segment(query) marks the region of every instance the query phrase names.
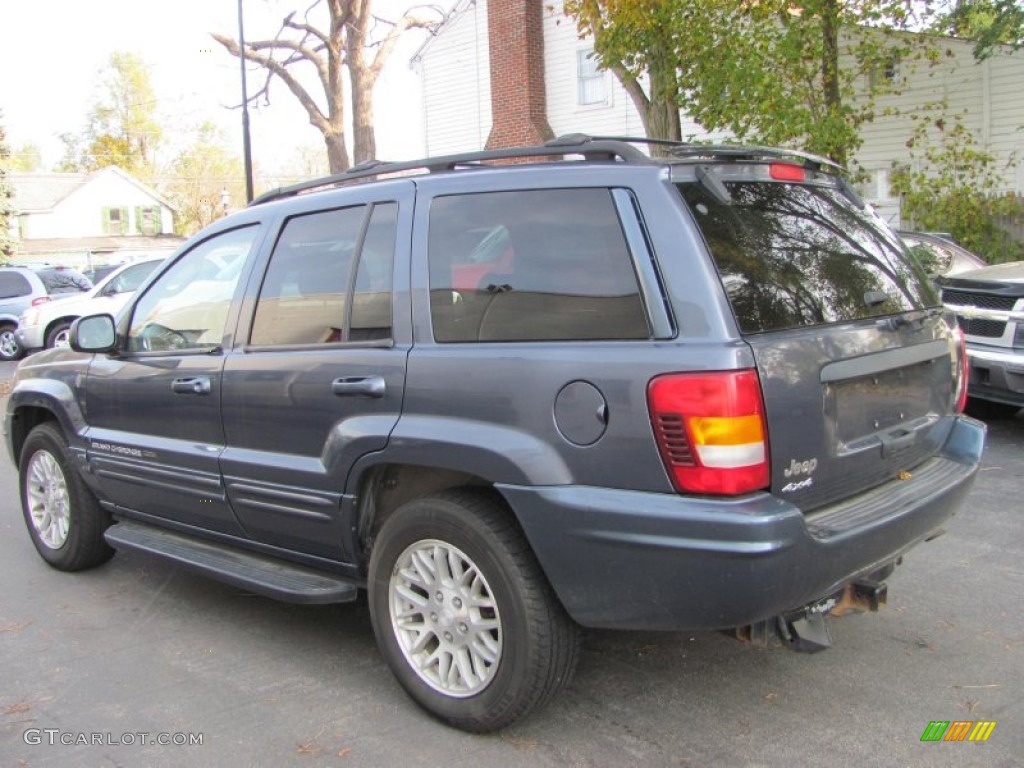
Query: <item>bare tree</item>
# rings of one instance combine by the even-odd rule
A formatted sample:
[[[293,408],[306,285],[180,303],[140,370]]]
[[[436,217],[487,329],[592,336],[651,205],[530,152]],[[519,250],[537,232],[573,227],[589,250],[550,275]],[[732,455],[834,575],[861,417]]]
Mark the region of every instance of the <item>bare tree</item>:
[[[295,12],[287,14],[275,38],[245,43],[244,53],[235,39],[214,33],[212,37],[233,55],[258,64],[268,72],[264,85],[249,101],[264,99],[269,103],[270,88],[275,78],[283,82],[304,108],[311,124],[323,135],[331,173],[339,173],[350,167],[346,138],[346,90],[342,70],[347,68],[351,86],[354,159],[356,163],[373,158],[376,152],[373,124],[373,88],[401,33],[412,28],[435,30],[443,20],[444,13],[436,6],[412,6],[398,21],[390,21],[372,13],[372,0],[316,0],[297,20]],[[312,91],[297,75],[297,66],[303,64],[312,66],[322,92]],[[313,24],[311,17],[320,5],[326,5],[329,17],[326,26]],[[418,17],[417,11],[426,11],[429,19]]]

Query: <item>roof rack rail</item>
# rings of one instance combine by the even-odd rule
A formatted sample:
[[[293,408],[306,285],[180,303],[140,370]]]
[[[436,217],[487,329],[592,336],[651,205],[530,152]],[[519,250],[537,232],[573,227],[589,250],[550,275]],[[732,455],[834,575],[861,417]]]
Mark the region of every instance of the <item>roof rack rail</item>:
[[[638,143],[669,147],[669,155],[682,159],[698,161],[714,159],[718,160],[729,159],[740,161],[753,161],[769,159],[782,159],[799,160],[804,166],[812,166],[816,169],[827,167],[840,171],[844,170],[841,165],[825,157],[799,150],[785,148],[738,144],[703,144],[662,139],[615,136],[596,136],[590,138],[595,141],[606,141],[630,143]]]
[[[552,140],[543,145],[478,151],[406,161],[391,162],[376,160],[367,160],[351,167],[348,171],[271,190],[255,198],[249,205],[253,206],[317,189],[340,185],[361,179],[388,174],[414,171],[441,172],[463,167],[483,166],[490,161],[536,157],[555,157],[567,154],[579,154],[589,161],[650,162],[649,157],[626,141],[597,139],[581,134],[568,134]]]

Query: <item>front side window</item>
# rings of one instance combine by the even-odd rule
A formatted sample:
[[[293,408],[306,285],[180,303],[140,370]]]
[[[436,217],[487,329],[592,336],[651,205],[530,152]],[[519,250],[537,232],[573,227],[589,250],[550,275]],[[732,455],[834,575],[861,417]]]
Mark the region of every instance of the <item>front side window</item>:
[[[124,270],[106,286],[104,293],[110,295],[119,293],[134,292],[141,284],[156,268],[160,262],[156,261],[149,261],[135,265]]]
[[[135,352],[157,352],[199,349],[206,350],[219,346],[223,341],[228,314],[244,265],[259,228],[254,225],[216,235],[202,242],[182,257],[153,283],[134,307],[128,338],[128,350]]]
[[[388,203],[324,211],[293,217],[287,223],[277,243],[261,287],[249,343],[255,346],[307,345],[391,338],[391,292],[397,204]]]
[[[439,197],[433,201],[430,212],[429,260],[432,320],[435,339],[440,342],[594,340],[647,339],[651,334],[635,271],[609,189],[571,189],[513,191]]]

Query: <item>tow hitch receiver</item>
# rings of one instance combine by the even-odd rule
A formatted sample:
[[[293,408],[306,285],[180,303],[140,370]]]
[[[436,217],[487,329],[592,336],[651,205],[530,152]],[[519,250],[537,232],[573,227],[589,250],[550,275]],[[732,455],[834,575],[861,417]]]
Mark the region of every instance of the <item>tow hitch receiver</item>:
[[[887,585],[881,582],[863,581],[849,584],[835,594],[798,609],[761,622],[737,628],[735,632],[737,638],[746,644],[767,648],[774,637],[778,637],[783,644],[794,651],[812,653],[824,650],[832,645],[832,639],[825,621],[826,614],[837,616],[878,610],[887,600]]]

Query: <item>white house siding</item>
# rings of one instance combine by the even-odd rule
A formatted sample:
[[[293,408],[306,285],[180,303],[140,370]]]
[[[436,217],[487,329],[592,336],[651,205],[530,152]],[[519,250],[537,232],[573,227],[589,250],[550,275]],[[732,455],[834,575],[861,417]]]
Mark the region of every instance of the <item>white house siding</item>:
[[[22,239],[39,239],[101,236],[105,234],[102,212],[104,208],[122,207],[128,209],[129,219],[127,233],[135,233],[136,207],[146,207],[160,205],[162,216],[162,232],[169,233],[173,229],[172,212],[140,187],[123,177],[112,169],[94,174],[88,181],[55,204],[50,212],[30,213],[24,218]]]
[[[1000,153],[1015,152],[1018,164],[1012,175],[1012,189],[1024,196],[1024,50],[1019,50],[1011,55],[1000,55],[987,60],[985,65],[989,67],[988,89],[991,117],[989,139],[992,151]]]
[[[913,132],[912,114],[923,114],[922,105],[933,104],[945,99],[948,104],[946,122],[952,124],[949,116],[959,114],[979,149],[990,151],[1005,164],[1015,150],[1021,157],[1024,153],[1024,52],[998,56],[980,64],[974,60],[971,42],[946,38],[941,45],[954,55],[933,67],[921,64],[901,72],[908,80],[899,94],[878,99],[875,121],[862,128],[863,145],[855,157],[859,165],[872,175],[864,192],[883,217],[895,225],[900,225],[899,200],[892,196],[888,181],[894,164],[908,166],[916,170],[919,163],[920,149],[913,158],[906,144]],[[1003,190],[1024,190],[1024,178],[1019,168],[1005,171]],[[899,116],[883,116],[885,108],[899,111]],[[937,132],[931,131],[932,140],[937,137]]]
[[[611,72],[604,71],[605,103],[580,105],[578,92],[577,61],[578,52],[592,50],[593,44],[589,39],[581,40],[574,21],[562,14],[563,3],[557,0],[545,6],[544,20],[546,97],[549,124],[556,136],[569,133],[583,133],[591,135],[615,135],[644,136],[643,126],[632,100]]]
[[[430,40],[413,59],[413,65],[420,78],[424,107],[424,144],[427,155],[439,155],[483,149],[491,129],[488,32],[486,2],[482,0],[469,0],[458,3],[452,17],[438,36]]]
[[[1024,50],[1001,54],[979,64],[973,59],[972,43],[949,38],[941,42],[954,54],[933,69],[922,64],[908,72],[908,82],[900,94],[879,99],[874,122],[863,126],[863,146],[855,159],[871,175],[862,192],[886,220],[900,226],[900,201],[891,194],[889,180],[893,164],[912,163],[906,143],[914,127],[908,115],[922,105],[946,98],[951,113],[960,113],[979,146],[993,153],[1004,163],[1015,154],[1022,163],[1004,174],[1005,188],[1024,195]],[[426,145],[429,155],[483,148],[490,131],[490,92],[486,0],[462,0],[453,21],[422,49],[415,62],[421,79],[424,96]],[[632,101],[612,73],[604,73],[608,97],[604,104],[578,105],[577,52],[591,48],[589,40],[580,40],[574,21],[562,14],[562,0],[545,3],[544,17],[546,94],[549,124],[556,135],[577,132],[598,135],[644,135],[642,123]],[[709,133],[683,113],[682,132],[683,140],[726,141],[730,137],[724,132]],[[900,117],[883,115],[886,106],[904,114]]]

